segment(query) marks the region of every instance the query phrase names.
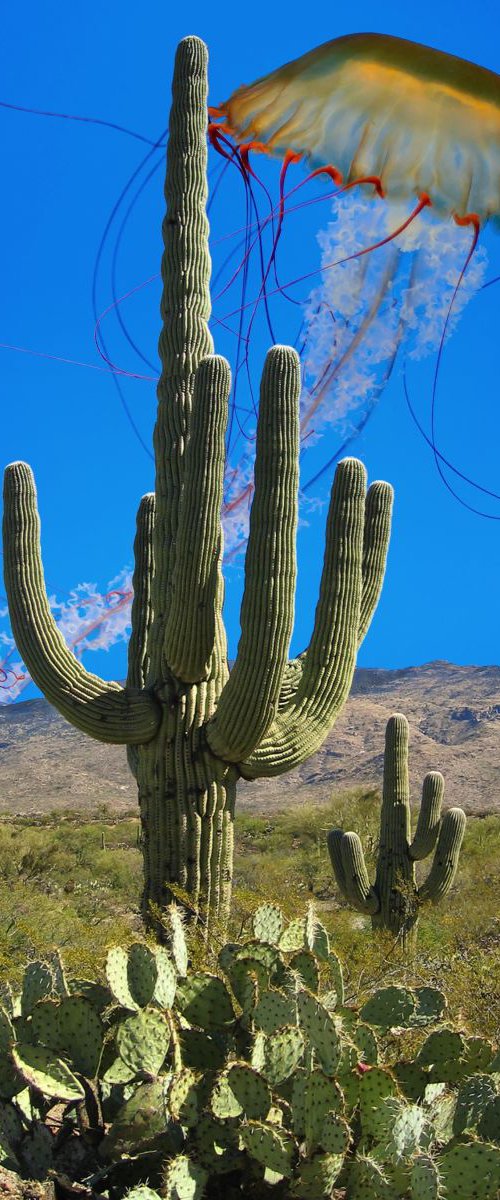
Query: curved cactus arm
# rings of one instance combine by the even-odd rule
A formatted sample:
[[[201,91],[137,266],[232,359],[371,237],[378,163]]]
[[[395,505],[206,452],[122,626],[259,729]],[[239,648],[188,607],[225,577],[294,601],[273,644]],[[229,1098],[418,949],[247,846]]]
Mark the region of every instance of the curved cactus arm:
[[[152,622],[151,581],[153,570],[153,554],[152,545],[155,511],[155,493],[148,493],[141,498],[136,519],[136,535],[134,541],[133,599],[131,609],[131,633],[128,650],[127,688],[143,688],[148,671],[149,661],[147,649],[148,634]],[[127,745],[127,761],[132,774],[137,778],[138,748],[133,745]]]
[[[446,895],[452,884],[457,870],[460,851],[465,831],[466,823],[465,813],[458,807],[447,810],[442,822],[432,866],[428,878],[417,891],[420,902],[430,901],[436,903]]]
[[[151,658],[149,684],[163,683],[170,675],[165,651],[165,630],[170,610],[174,563],[179,544],[178,533],[185,468],[185,451],[188,439],[196,368],[202,359],[213,352],[213,342],[208,326],[211,307],[209,286],[210,262],[206,209],[207,191],[207,48],[199,38],[190,36],[183,39],[177,48],[174,66],[165,187],[166,212],[162,228],[164,247],[161,269],[163,284],[161,304],[162,328],[159,340],[159,351],[162,367],[157,393],[158,401],[157,418],[153,435],[156,468],[155,489],[157,507],[154,534],[155,571],[152,585],[153,621],[149,644]]]
[[[296,572],[296,545],[299,435],[300,359],[290,347],[275,346],[267,354],[262,378],[255,462],[255,486],[245,564],[245,585],[241,611],[241,632],[236,661],[221,694],[215,715],[207,725],[207,737],[212,753],[226,761],[238,762],[251,753],[265,735],[275,715],[293,627]]]
[[[423,782],[421,806],[414,838],[409,848],[409,855],[415,861],[427,857],[432,851],[436,844],[441,824],[441,810],[444,793],[444,778],[440,772],[435,771],[427,773]]]
[[[363,640],[371,623],[380,595],[384,578],[390,537],[394,494],[391,486],[383,481],[373,481],[366,494],[362,573],[362,593],[358,634],[358,647]]]
[[[372,915],[378,912],[380,908],[380,902],[374,888],[370,885],[361,842],[357,834],[350,832],[345,833],[336,829],[329,833],[327,841],[332,867],[339,887],[346,899],[359,911],[367,915]]]
[[[379,599],[384,577],[390,536],[393,501],[393,488],[383,481],[375,481],[369,488],[366,496],[362,574],[362,592],[358,638],[358,649],[366,635]],[[278,711],[285,709],[292,701],[301,679],[307,653],[304,651],[294,659],[290,660],[285,671],[279,699]]]
[[[248,758],[237,764],[244,778],[278,775],[289,770],[312,755],[324,741],[349,694],[357,652],[363,579],[362,572],[364,541],[366,471],[359,459],[347,458],[338,464],[331,496],[326,533],[326,544],[320,592],[312,638],[304,659],[300,681],[288,708],[279,712],[267,735]]]
[[[4,579],[9,605],[10,620],[16,645],[34,681],[51,704],[75,727],[99,741],[117,744],[133,744],[146,743],[154,737],[161,719],[161,710],[151,694],[129,687],[124,688],[112,681],[105,681],[85,670],[68,648],[49,607],[42,564],[40,541],[40,526],[34,477],[29,465],[23,462],[15,462],[7,465],[4,476],[4,510],[3,523]]]
[[[219,577],[221,569],[222,535],[220,517],[223,494],[225,456],[225,434],[231,378],[229,365],[224,358],[214,356],[203,359],[196,371],[189,442],[185,454],[185,480],[181,504],[171,598],[165,634],[165,654],[172,673],[184,682],[198,682],[208,677],[215,639],[216,618],[221,618]]]

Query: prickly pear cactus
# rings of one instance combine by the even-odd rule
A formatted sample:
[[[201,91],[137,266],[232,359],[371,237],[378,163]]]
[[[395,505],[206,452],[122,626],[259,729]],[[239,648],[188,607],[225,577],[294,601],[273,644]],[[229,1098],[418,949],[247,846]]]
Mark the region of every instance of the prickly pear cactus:
[[[500,1174],[500,1080],[498,1050],[491,1042],[455,1030],[447,1019],[445,997],[437,989],[391,985],[346,1008],[339,980],[343,968],[312,908],[288,925],[277,906],[263,905],[255,912],[248,935],[219,949],[217,967],[189,969],[190,939],[173,918],[170,943],[156,951],[142,942],[109,950],[106,966],[107,985],[68,979],[62,988],[49,965],[28,966],[19,997],[13,997],[10,1014],[0,1008],[0,1163],[24,1178],[66,1180],[121,1200],[213,1200],[222,1193],[294,1200],[326,1200],[338,1192],[348,1200],[458,1200],[496,1200]],[[416,1058],[402,1053],[417,1037],[420,1045]]]

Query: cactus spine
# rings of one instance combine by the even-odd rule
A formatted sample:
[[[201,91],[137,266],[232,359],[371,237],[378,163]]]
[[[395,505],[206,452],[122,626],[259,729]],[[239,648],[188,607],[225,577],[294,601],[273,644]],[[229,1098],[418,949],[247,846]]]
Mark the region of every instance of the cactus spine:
[[[138,784],[144,863],[143,915],[151,921],[151,901],[162,910],[171,898],[170,883],[190,892],[196,905],[202,898],[214,913],[227,913],[231,888],[233,819],[237,779],[281,774],[303,761],[321,745],[348,696],[359,643],[367,631],[382,585],[390,528],[392,488],[378,481],[366,491],[365,469],[356,459],[345,459],[337,469],[329,511],[324,566],[313,634],[308,651],[289,663],[287,657],[294,616],[299,435],[300,368],[295,350],[278,346],[269,351],[263,370],[255,468],[255,486],[245,567],[245,586],[237,660],[229,675],[222,612],[223,597],[221,508],[230,373],[226,360],[215,356],[207,323],[210,311],[206,165],[207,53],[203,42],[190,36],[180,43],[175,64],[165,191],[162,320],[159,348],[162,364],[154,442],[156,465],[155,492],[141,498],[137,519],[127,686],[105,681],[85,670],[67,647],[51,613],[44,584],[35,483],[29,465],[17,461],[6,467],[4,489],[4,567],[11,622],[16,644],[35,682],[64,718],[91,737],[127,747],[127,760]]]
[[[386,726],[384,765],[383,794],[377,866],[374,886],[370,885],[361,842],[356,833],[333,829],[328,836],[328,849],[337,884],[345,897],[360,911],[372,917],[372,927],[385,929],[401,937],[405,947],[412,945],[416,931],[419,903],[429,900],[436,903],[447,894],[455,876],[466,820],[463,810],[452,807],[441,820],[441,809],[444,792],[444,778],[438,771],[429,772],[424,778],[421,804],[415,836],[412,841],[408,765],[409,726],[404,714],[394,714]],[[428,877],[420,887],[416,884],[415,863],[434,851],[434,858]]]

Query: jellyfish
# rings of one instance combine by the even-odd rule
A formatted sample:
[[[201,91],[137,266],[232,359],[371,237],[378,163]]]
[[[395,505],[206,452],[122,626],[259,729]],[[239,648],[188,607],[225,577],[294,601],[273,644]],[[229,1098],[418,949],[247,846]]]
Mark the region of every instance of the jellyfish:
[[[388,35],[354,34],[332,40],[235,92],[221,105],[209,109],[208,135],[212,145],[253,189],[261,184],[255,158],[281,160],[278,195],[263,219],[254,212],[241,259],[229,278],[244,280],[241,305],[222,314],[221,325],[238,319],[238,335],[245,343],[244,360],[258,309],[280,294],[290,300],[297,285],[314,273],[301,271],[284,285],[278,272],[278,250],[289,215],[300,206],[306,184],[324,179],[333,205],[330,223],[319,235],[321,281],[302,302],[303,319],[301,425],[303,447],[312,445],[325,425],[362,410],[355,432],[364,426],[391,373],[398,352],[404,343],[409,359],[435,351],[437,357],[432,394],[430,438],[426,436],[442,479],[458,499],[443,473],[444,464],[481,491],[500,498],[457,470],[438,450],[435,439],[435,413],[438,373],[444,345],[469,298],[483,285],[488,256],[479,243],[482,229],[500,220],[500,76],[480,66],[437,50]],[[261,253],[261,282],[250,302],[247,297],[248,261],[253,247]],[[289,189],[290,171],[304,165],[308,173]],[[262,254],[263,230],[271,228],[271,243],[265,262]],[[246,472],[245,496],[251,486]]]

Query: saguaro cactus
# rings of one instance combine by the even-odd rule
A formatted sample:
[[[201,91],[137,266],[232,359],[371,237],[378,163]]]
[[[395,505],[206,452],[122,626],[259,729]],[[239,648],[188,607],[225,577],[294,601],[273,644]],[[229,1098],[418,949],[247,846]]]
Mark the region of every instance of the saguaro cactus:
[[[412,841],[408,765],[409,726],[404,714],[394,714],[386,726],[382,809],[375,885],[370,885],[360,839],[356,833],[333,829],[328,836],[328,847],[332,865],[339,888],[351,904],[366,915],[371,915],[373,928],[383,928],[401,937],[404,946],[411,946],[414,941],[420,903],[428,900],[436,903],[447,894],[455,876],[467,818],[461,808],[450,808],[441,820],[441,809],[444,792],[444,779],[439,771],[430,772],[424,777],[421,805],[415,834]],[[434,859],[427,879],[419,887],[416,880],[415,863],[429,855],[434,850]]]
[[[143,496],[138,510],[127,684],[125,688],[87,672],[68,649],[50,611],[43,576],[35,483],[28,464],[11,462],[4,475],[4,565],[11,623],[17,646],[35,682],[66,720],[95,739],[126,746],[128,763],[138,783],[145,878],[142,909],[147,920],[152,901],[161,908],[169,899],[172,882],[215,911],[228,911],[232,871],[232,843],[236,780],[283,773],[306,759],[322,744],[349,693],[358,646],[368,628],[382,585],[390,528],[392,488],[377,481],[366,491],[365,469],[356,459],[345,459],[338,467],[331,496],[321,588],[310,646],[298,659],[287,662],[294,617],[299,431],[300,362],[293,349],[278,346],[269,351],[263,372],[257,438],[254,493],[245,566],[245,585],[237,659],[229,674],[222,614],[223,595],[221,510],[230,373],[226,361],[214,355],[207,323],[210,314],[208,231],[206,204],[207,52],[203,43],[191,36],[180,43],[176,58],[167,160],[160,351],[162,365],[154,441],[156,465],[155,493]]]

